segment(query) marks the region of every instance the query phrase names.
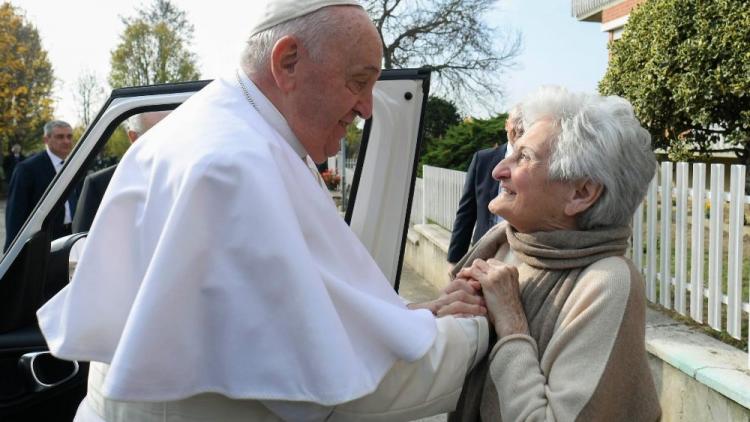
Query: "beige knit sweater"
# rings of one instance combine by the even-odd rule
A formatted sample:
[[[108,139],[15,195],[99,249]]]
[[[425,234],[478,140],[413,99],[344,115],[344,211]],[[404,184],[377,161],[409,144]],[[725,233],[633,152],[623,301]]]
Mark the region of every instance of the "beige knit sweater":
[[[610,256],[591,263],[580,272],[556,319],[552,335],[540,358],[535,338],[528,335],[512,335],[503,338],[495,344],[488,357],[489,367],[479,377],[469,378],[464,387],[465,393],[481,397],[462,397],[457,413],[451,415],[451,421],[651,421],[658,420],[661,412],[645,349],[645,298],[642,278],[630,261],[622,256]],[[518,260],[506,243],[497,252],[495,257],[518,267],[521,288],[538,270]],[[476,402],[481,403],[477,413]]]
[[[541,360],[537,356],[536,343],[530,336],[518,335],[505,337],[496,344],[490,355],[490,376],[497,390],[501,415],[488,414],[490,410],[483,401],[482,420],[529,421],[653,421],[659,418],[660,408],[646,357],[644,340],[645,320],[645,301],[641,278],[633,266],[623,258],[611,257],[599,261],[589,266],[582,274],[559,315],[555,332]]]

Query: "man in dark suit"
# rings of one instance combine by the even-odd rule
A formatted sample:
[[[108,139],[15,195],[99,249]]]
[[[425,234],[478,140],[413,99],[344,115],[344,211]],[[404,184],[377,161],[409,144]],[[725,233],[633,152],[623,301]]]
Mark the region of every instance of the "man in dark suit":
[[[104,194],[115,171],[117,165],[113,165],[88,175],[85,179],[78,204],[78,208],[72,223],[72,233],[87,232],[90,228]],[[148,112],[135,115],[128,119],[126,123],[127,129],[127,135],[131,143],[132,143],[167,115],[170,111],[160,111],[158,112]]]
[[[491,213],[487,207],[489,203],[498,193],[499,183],[491,177],[492,170],[505,157],[507,143],[500,146],[481,150],[475,153],[468,168],[462,196],[457,211],[447,257],[449,263],[454,264],[460,260],[469,248],[470,243],[474,243],[486,233],[496,222],[496,216]]]
[[[512,147],[516,139],[523,134],[522,118],[519,106],[515,106],[509,113],[505,126],[509,142],[497,147],[480,150],[474,155],[467,171],[463,192],[456,215],[448,252],[449,269],[465,255],[470,245],[476,243],[500,218],[491,213],[488,209],[489,202],[498,195],[499,187],[499,182],[493,179],[491,173],[495,166],[508,155],[512,154]]]
[[[24,160],[26,157],[21,151],[21,146],[18,144],[14,144],[11,149],[11,154],[6,157],[3,161],[3,167],[5,179],[6,181],[10,181],[11,178],[17,164]]]
[[[45,150],[31,156],[17,165],[11,178],[8,198],[6,206],[6,238],[4,248],[6,250],[21,228],[56,174],[62,167],[64,161],[72,149],[73,145],[72,127],[65,121],[55,120],[44,125],[44,136]],[[75,208],[77,199],[76,192],[73,192],[66,202],[57,208],[52,210],[51,216],[52,220],[51,234],[53,239],[70,234],[70,225]]]

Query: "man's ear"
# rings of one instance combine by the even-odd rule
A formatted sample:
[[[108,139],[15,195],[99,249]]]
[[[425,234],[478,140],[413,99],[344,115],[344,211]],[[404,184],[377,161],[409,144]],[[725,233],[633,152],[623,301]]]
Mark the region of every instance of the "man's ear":
[[[137,132],[133,130],[129,130],[125,133],[127,133],[127,136],[130,142],[131,143],[135,142],[135,141],[138,137],[139,136]]]
[[[599,198],[603,190],[603,185],[599,184],[588,179],[573,182],[571,195],[565,207],[565,214],[569,216],[575,216],[589,209]]]
[[[275,83],[282,92],[286,93],[294,89],[296,83],[297,69],[297,65],[299,61],[299,50],[300,46],[298,40],[292,36],[284,36],[275,43],[271,53],[271,70]]]

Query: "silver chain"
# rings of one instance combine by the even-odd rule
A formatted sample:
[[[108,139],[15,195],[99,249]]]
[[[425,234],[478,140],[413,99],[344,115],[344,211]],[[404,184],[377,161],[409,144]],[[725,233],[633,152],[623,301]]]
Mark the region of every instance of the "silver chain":
[[[257,111],[259,111],[258,107],[252,98],[243,82],[242,82],[241,78],[239,74],[239,70],[237,70],[236,73],[236,77],[239,84],[246,98],[252,107]]]

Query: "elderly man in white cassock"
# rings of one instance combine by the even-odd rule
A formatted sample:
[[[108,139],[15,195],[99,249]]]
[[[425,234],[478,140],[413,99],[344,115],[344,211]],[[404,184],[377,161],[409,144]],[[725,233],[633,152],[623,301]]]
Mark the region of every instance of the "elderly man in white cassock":
[[[409,309],[395,293],[362,244],[338,215],[328,193],[320,188],[305,160],[320,162],[337,151],[339,141],[356,115],[367,118],[372,114],[372,90],[379,75],[382,56],[380,37],[364,10],[353,0],[271,0],[259,7],[263,13],[252,29],[240,65],[193,96],[129,149],[119,165],[103,199],[72,282],[38,311],[39,324],[53,354],[63,359],[91,361],[87,396],[78,409],[76,421],[203,421],[406,420],[452,410],[459,397],[465,375],[486,352],[489,329],[485,318],[434,317],[450,313],[486,313],[470,282],[454,282],[439,301]]]

